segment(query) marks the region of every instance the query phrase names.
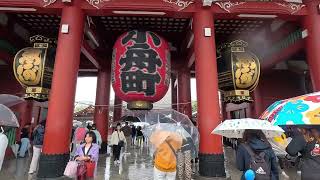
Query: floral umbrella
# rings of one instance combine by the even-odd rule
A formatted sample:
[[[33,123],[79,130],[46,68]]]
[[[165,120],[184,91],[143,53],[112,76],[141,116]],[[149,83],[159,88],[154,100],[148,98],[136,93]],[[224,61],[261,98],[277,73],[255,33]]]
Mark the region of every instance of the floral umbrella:
[[[273,124],[282,126],[289,125],[320,125],[320,92],[315,92],[317,93],[313,93],[300,96],[284,100],[277,101],[267,108],[259,118],[267,120]]]

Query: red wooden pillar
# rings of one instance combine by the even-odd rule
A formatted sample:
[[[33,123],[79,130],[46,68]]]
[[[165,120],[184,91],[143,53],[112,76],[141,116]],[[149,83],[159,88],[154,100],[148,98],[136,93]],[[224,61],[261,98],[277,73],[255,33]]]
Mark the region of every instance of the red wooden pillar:
[[[254,114],[255,118],[259,118],[262,113],[264,109],[263,110],[263,105],[261,93],[259,86],[259,84],[253,92],[254,100]]]
[[[21,116],[22,121],[20,125],[22,127],[23,127],[27,124],[30,124],[32,120],[33,112],[33,100],[26,100],[26,103],[24,107],[25,108],[22,115]]]
[[[216,51],[214,33],[214,19],[210,9],[204,9],[204,8],[193,14],[193,21],[194,43],[196,76],[197,88],[198,110],[198,125],[200,134],[199,171],[200,175],[212,177],[225,177],[224,158],[222,146],[222,137],[220,136],[211,134],[212,130],[220,123],[219,100],[218,91],[218,78],[216,56]],[[211,34],[205,35],[205,28],[209,28],[206,31],[211,30]]]
[[[187,67],[182,67],[178,73],[178,111],[186,115],[191,119],[192,117],[192,113],[191,96],[190,77],[191,77],[190,73],[190,69]]]
[[[115,122],[119,121],[122,115],[122,100],[118,97],[115,95],[114,104],[113,120],[113,122]]]
[[[80,7],[82,0],[74,0],[72,5],[63,7],[62,11],[61,24],[67,24],[69,27],[69,33],[61,33],[61,28],[59,33],[57,49],[50,96],[48,116],[47,118],[45,135],[44,139],[44,143],[40,160],[38,177],[43,178],[51,178],[63,176],[64,170],[69,159],[69,148],[71,135],[76,84],[80,60],[80,48],[83,40],[84,18],[84,14]]]
[[[177,79],[175,74],[172,74],[171,77],[171,102],[172,106],[171,106],[173,110],[178,110],[177,99],[178,94],[177,89],[177,87],[175,85],[176,79]]]
[[[98,74],[97,83],[96,97],[95,106],[96,104],[94,115],[94,121],[96,125],[97,129],[101,135],[102,141],[100,152],[101,153],[105,153],[107,149],[108,133],[108,127],[109,111],[110,91],[110,80],[111,76],[110,71],[111,71],[110,62],[109,64],[105,69],[99,70]]]
[[[16,134],[17,135],[16,139],[19,140],[20,140],[20,136],[22,128],[24,128],[26,124],[31,124],[33,113],[33,101],[31,100],[25,100],[27,101],[22,104],[19,104],[20,107],[22,107],[18,109],[20,110],[21,108],[22,112],[20,111],[21,112],[20,117],[21,120],[19,125],[20,125],[19,129]]]
[[[305,18],[304,21],[304,26],[308,31],[308,35],[306,40],[306,44],[307,60],[309,65],[311,78],[312,80],[313,86],[313,90],[316,91],[320,91],[320,50],[319,52],[320,46],[320,34],[319,36],[320,28],[320,15],[318,10],[320,2],[319,0],[306,0],[303,2],[307,5],[308,14]]]

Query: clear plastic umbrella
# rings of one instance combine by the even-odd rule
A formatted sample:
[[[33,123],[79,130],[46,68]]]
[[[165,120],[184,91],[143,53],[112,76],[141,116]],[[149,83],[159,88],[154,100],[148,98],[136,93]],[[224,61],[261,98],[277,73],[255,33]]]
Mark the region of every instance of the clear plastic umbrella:
[[[128,116],[133,116],[139,118],[141,122],[149,123],[143,130],[144,135],[148,138],[157,130],[163,130],[176,133],[180,135],[183,139],[182,150],[191,150],[193,155],[195,155],[198,153],[199,145],[199,133],[197,129],[193,124],[189,118],[185,115],[179,112],[169,109],[171,110],[161,110],[139,111],[134,111],[128,110],[123,113]]]
[[[0,104],[2,104],[8,107],[11,107],[25,101],[23,98],[16,96],[8,94],[0,94]]]
[[[15,115],[9,108],[2,104],[0,104],[0,126],[6,126],[15,127],[19,127],[19,124],[17,119]]]

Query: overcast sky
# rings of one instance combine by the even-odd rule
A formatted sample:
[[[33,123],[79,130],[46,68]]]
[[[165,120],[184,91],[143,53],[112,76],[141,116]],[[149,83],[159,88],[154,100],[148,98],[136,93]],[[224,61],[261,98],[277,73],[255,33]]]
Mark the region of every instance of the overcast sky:
[[[76,102],[85,102],[89,103],[89,102],[93,103],[95,102],[96,90],[97,78],[95,77],[80,77],[82,78],[78,78],[77,83],[76,98]],[[191,79],[191,96],[193,101],[196,100],[196,84],[195,79]],[[171,97],[170,99],[171,93],[169,90],[168,93],[160,103],[169,103],[169,100],[171,103]],[[114,98],[114,92],[112,87],[111,85],[110,99],[113,100]]]

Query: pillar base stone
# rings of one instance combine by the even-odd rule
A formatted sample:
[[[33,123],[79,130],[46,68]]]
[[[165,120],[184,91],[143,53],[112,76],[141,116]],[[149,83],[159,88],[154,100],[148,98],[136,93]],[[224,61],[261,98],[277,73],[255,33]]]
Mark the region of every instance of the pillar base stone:
[[[40,178],[55,178],[63,176],[65,168],[69,160],[70,156],[69,154],[57,154],[51,155],[45,154],[41,154],[39,162],[39,169],[37,177]]]
[[[225,166],[224,167],[225,163],[224,155],[222,154],[199,154],[199,173],[201,176],[210,177],[226,177]]]

